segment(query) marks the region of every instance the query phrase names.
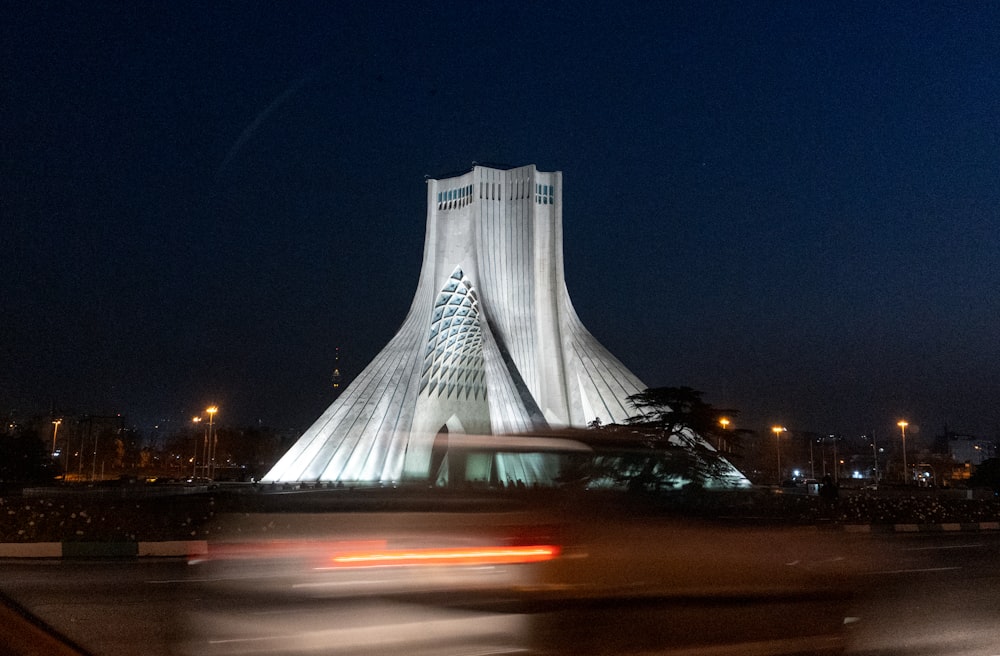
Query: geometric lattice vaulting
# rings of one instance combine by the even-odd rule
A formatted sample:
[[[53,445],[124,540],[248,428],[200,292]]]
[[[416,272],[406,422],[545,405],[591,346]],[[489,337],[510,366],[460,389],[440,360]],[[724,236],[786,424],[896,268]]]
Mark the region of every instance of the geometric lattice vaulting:
[[[436,299],[427,341],[421,375],[420,392],[432,395],[473,399],[485,399],[486,394],[482,331],[480,327],[478,298],[470,280],[465,278],[461,268],[456,268]]]

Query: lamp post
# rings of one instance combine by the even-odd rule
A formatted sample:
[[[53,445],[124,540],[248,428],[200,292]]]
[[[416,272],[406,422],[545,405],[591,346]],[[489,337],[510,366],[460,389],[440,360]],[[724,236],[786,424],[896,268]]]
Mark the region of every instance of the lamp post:
[[[907,466],[906,439],[906,427],[908,426],[908,422],[904,420],[897,421],[897,424],[901,430],[903,458],[903,476],[904,484],[908,484],[907,475]]]
[[[209,450],[209,457],[207,462],[208,472],[207,478],[213,479],[214,475],[214,464],[216,448],[217,438],[215,437],[213,425],[214,420],[214,416],[218,411],[218,407],[213,405],[205,409],[209,416],[208,440]]]
[[[838,440],[838,438],[836,434],[830,436],[833,440],[834,447],[833,450],[833,469],[834,473],[833,480],[836,485],[839,479]]]
[[[55,456],[57,435],[58,429],[62,421],[62,418],[52,421],[54,426],[53,433],[52,447],[50,455]]]
[[[196,433],[193,441],[194,445],[194,452],[192,460],[193,467],[192,468],[192,479],[197,479],[197,465],[199,450],[199,440]],[[197,425],[203,420],[199,415],[192,418],[192,422]]]
[[[775,433],[776,439],[777,469],[778,486],[780,487],[782,480],[780,438],[781,434],[787,430],[785,427],[775,426],[771,430]]]
[[[878,461],[878,453],[875,434],[873,430],[872,437],[873,459],[874,464],[873,475],[873,481],[877,488],[879,478]]]
[[[815,479],[816,475],[815,473],[814,454],[814,443],[815,439],[811,436],[809,440],[810,452],[809,458],[810,466],[810,477]]]
[[[728,429],[728,425],[732,422],[726,417],[720,417],[719,422],[722,427],[724,431]],[[717,441],[717,451],[722,452],[722,439],[721,434]]]

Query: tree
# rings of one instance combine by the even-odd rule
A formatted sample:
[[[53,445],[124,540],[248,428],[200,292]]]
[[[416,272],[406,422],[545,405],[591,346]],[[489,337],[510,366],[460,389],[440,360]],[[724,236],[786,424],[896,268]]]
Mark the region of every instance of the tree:
[[[627,420],[626,424],[602,426],[596,422],[590,426],[610,436],[623,438],[618,442],[631,444],[629,450],[614,452],[612,448],[595,459],[594,474],[624,485],[630,490],[656,492],[682,483],[699,486],[732,474],[732,466],[705,440],[718,437],[725,428],[718,422],[723,416],[734,417],[737,411],[718,409],[702,400],[702,392],[686,387],[650,388],[628,397],[628,401],[638,413]],[[726,438],[731,442],[734,436],[727,431]]]
[[[628,402],[640,413],[627,419],[629,425],[640,425],[648,429],[655,428],[659,433],[659,439],[666,441],[679,441],[690,444],[697,441],[694,436],[699,436],[717,446],[722,436],[731,441],[734,435],[726,430],[720,420],[724,418],[731,418],[738,414],[737,410],[716,408],[702,399],[702,392],[686,386],[671,387],[648,388],[642,392],[627,397]]]
[[[995,494],[1000,494],[1000,459],[994,458],[989,458],[978,465],[969,480],[969,487],[980,487],[989,488],[993,490]]]
[[[31,429],[22,431],[14,437],[5,436],[0,439],[0,487],[10,485],[14,486],[51,483],[60,473],[47,452],[44,442],[39,438],[37,432]]]

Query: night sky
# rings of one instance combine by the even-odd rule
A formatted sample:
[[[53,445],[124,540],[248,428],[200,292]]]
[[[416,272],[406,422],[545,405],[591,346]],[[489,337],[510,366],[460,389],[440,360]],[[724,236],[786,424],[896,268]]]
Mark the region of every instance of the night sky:
[[[889,434],[902,417],[921,438],[949,429],[994,438],[1000,425],[1000,215],[1000,3],[700,2],[652,3],[431,3],[418,9],[372,3],[7,3],[0,25],[0,412],[122,413],[140,427],[187,420],[210,403],[220,404],[219,423],[304,429],[331,403],[335,348],[346,380],[356,376],[400,327],[417,284],[425,226],[425,176],[442,177],[485,162],[564,171],[565,277],[583,324],[649,386],[692,385],[715,405],[740,409],[737,426],[765,431],[775,422],[800,431]]]

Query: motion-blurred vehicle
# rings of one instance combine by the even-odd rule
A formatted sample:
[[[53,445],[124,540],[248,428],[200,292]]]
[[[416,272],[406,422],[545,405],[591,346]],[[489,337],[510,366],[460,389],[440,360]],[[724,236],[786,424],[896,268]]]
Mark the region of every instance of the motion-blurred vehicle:
[[[471,626],[507,636],[504,648],[539,653],[803,654],[837,653],[843,648],[851,580],[858,562],[835,534],[791,528],[764,527],[693,518],[678,512],[677,498],[636,493],[633,486],[595,486],[575,475],[569,483],[546,488],[468,486],[461,489],[436,489],[424,485],[349,491],[336,489],[262,495],[260,511],[224,517],[223,528],[204,553],[191,557],[192,575],[232,589],[238,597],[271,599],[275,604],[328,603],[340,611],[353,605],[389,604],[378,622],[343,629],[281,628],[289,653],[317,649],[324,653],[420,653],[413,640],[428,639],[427,653],[440,653],[442,635],[411,635],[414,608],[433,617],[433,610],[469,618]],[[579,472],[580,459],[596,454],[590,446],[569,440],[508,442],[504,449],[534,450],[557,460],[563,471]],[[204,619],[212,631],[269,636],[270,628],[260,619],[230,616]],[[245,653],[226,650],[230,644],[224,637],[212,642],[218,653]],[[476,441],[463,451],[481,457],[485,445]],[[462,442],[454,440],[452,457],[463,457]]]

